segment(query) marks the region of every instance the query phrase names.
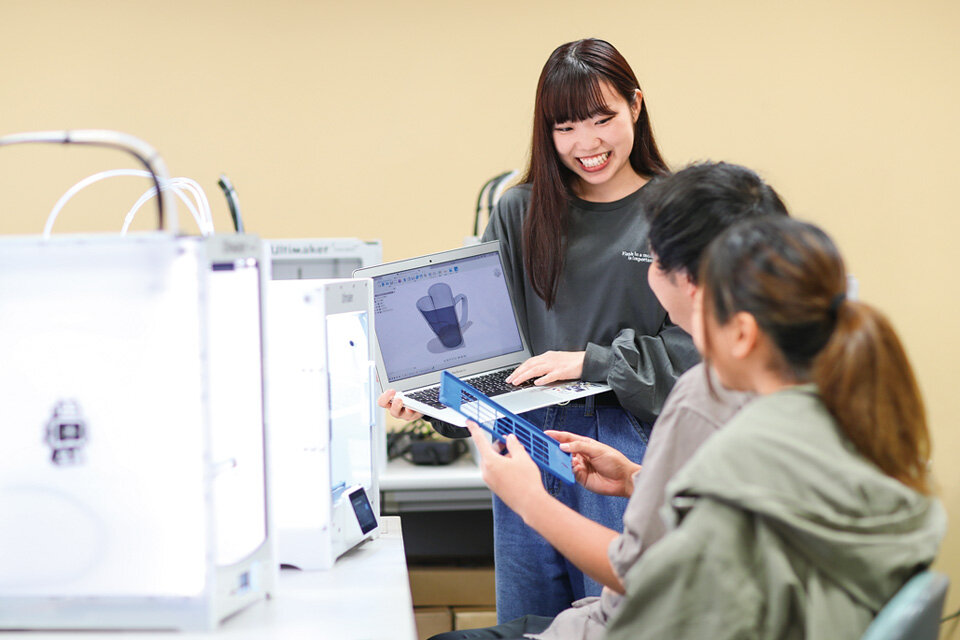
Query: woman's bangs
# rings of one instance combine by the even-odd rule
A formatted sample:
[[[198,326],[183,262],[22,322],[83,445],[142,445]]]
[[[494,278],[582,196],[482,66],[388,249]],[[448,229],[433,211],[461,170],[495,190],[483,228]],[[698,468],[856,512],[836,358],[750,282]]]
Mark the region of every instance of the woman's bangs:
[[[565,70],[543,89],[543,112],[546,122],[554,124],[582,121],[600,115],[611,115],[615,113],[605,102],[599,77],[584,70]]]

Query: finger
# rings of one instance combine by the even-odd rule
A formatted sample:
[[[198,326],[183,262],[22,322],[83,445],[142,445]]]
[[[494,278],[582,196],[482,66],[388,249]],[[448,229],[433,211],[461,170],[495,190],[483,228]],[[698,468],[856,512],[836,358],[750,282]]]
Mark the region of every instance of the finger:
[[[505,382],[512,383],[518,376],[523,374],[526,362],[524,362],[517,366],[511,374],[505,378]]]
[[[521,373],[515,372],[508,381],[511,384],[516,385],[520,385],[527,381],[536,375],[536,373],[532,372],[528,370],[528,371]]]
[[[552,383],[562,378],[560,374],[556,371],[552,370],[541,376],[534,382],[535,385],[540,386]]]
[[[584,439],[584,436],[570,432],[555,430],[545,430],[544,433],[555,440],[561,443],[577,441],[578,440]]]
[[[514,434],[508,434],[506,438],[506,447],[511,457],[515,456],[519,458],[529,457],[529,456],[523,446]]]
[[[531,371],[532,367],[525,363],[515,369],[513,373],[505,379],[507,383],[517,385],[522,383],[531,377]]]
[[[570,441],[561,443],[560,446],[561,450],[577,455],[589,455],[589,445],[581,441]]]
[[[556,376],[552,366],[547,361],[530,367],[526,369],[522,380],[515,381],[516,385],[524,381],[536,378],[535,384],[545,384],[539,380],[545,376]]]
[[[587,440],[579,440],[561,443],[560,449],[573,454],[580,454],[588,458],[599,456],[607,450],[605,446],[599,443]]]
[[[392,398],[396,395],[396,390],[390,389],[383,393],[378,397],[377,402],[378,406],[385,408],[389,408],[391,403]]]
[[[396,391],[390,391],[390,397],[389,404],[385,405],[380,405],[388,409],[391,416],[397,419],[405,421],[412,421],[423,417],[423,414],[413,409],[408,408],[404,406],[402,397],[396,397]],[[386,394],[380,397],[383,398]]]
[[[402,419],[403,404],[401,399],[397,398],[393,398],[390,403],[389,407],[389,411],[392,417],[399,419]]]
[[[512,384],[519,384],[533,376],[532,370],[536,368],[541,362],[543,356],[535,356],[528,359],[519,365],[510,376],[506,377],[506,381]]]
[[[391,416],[398,419],[405,420],[404,414],[405,408],[403,404],[403,399],[398,397],[394,397],[391,402],[389,409]]]
[[[488,439],[486,438],[485,433],[474,421],[468,420],[466,426],[470,433],[472,439],[476,445],[480,455],[483,460],[488,460],[495,454]]]
[[[578,460],[574,459],[571,466],[575,476],[578,482],[580,482],[589,475],[588,471],[589,471],[588,467],[584,464],[582,460]]]

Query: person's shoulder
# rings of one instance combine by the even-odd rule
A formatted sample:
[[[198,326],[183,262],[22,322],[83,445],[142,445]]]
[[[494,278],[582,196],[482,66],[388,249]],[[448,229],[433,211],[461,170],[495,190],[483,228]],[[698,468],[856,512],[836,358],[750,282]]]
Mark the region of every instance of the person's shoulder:
[[[706,365],[701,361],[691,367],[678,378],[673,388],[672,394],[680,396],[687,394],[701,386],[704,382],[706,375],[704,370]]]
[[[503,214],[514,215],[519,215],[526,211],[530,201],[531,191],[531,186],[525,182],[512,187],[503,193],[497,202],[496,208]]]
[[[678,378],[668,398],[668,402],[677,406],[695,405],[699,403],[704,395],[709,394],[709,388],[707,371],[703,362],[698,362]]]
[[[489,224],[483,240],[499,239],[504,240],[511,237],[519,238],[524,217],[529,205],[530,197],[530,184],[521,184],[510,188],[500,197],[491,214]]]
[[[741,412],[735,424],[742,437],[766,441],[768,446],[771,442],[779,445],[792,446],[788,443],[804,443],[818,440],[823,447],[828,440],[839,447],[842,439],[835,419],[830,413],[812,384],[804,384],[783,389],[759,397]]]
[[[769,394],[756,396],[728,420],[722,432],[722,437],[717,438],[718,452],[722,447],[732,456],[748,456],[748,449],[758,458],[771,462],[785,452],[794,450],[795,446],[818,440],[822,445],[825,438],[834,440],[835,424],[832,418],[815,395],[806,393],[802,390],[788,389]]]
[[[745,405],[754,398],[754,394],[733,391],[724,387],[710,371],[704,363],[699,362],[678,378],[664,408],[665,415],[668,410],[696,415],[716,428],[722,427]]]

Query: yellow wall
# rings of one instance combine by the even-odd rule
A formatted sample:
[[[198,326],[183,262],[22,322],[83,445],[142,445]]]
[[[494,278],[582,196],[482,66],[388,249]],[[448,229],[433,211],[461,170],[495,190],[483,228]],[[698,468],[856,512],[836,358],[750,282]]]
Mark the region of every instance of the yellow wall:
[[[619,46],[641,79],[660,146],[674,167],[695,159],[724,159],[755,167],[778,189],[796,214],[821,224],[835,237],[862,286],[862,296],[888,312],[907,343],[926,395],[935,441],[934,462],[950,516],[960,519],[960,474],[950,458],[960,447],[960,366],[957,243],[960,231],[957,191],[949,186],[960,178],[960,4],[945,1],[676,2],[583,3],[564,0],[460,2],[455,0],[357,1],[101,2],[70,0],[0,0],[0,133],[51,128],[104,127],[133,133],[159,148],[173,174],[195,177],[209,192],[218,228],[227,229],[228,217],[215,180],[226,172],[238,188],[248,229],[267,237],[353,236],[382,239],[387,260],[456,246],[469,229],[477,189],[487,177],[525,162],[535,81],[547,54],[560,42],[596,34]],[[75,181],[99,169],[132,165],[115,151],[24,147],[0,150],[0,233],[37,233],[55,199]],[[135,179],[119,178],[83,193],[63,212],[57,230],[117,229],[127,207],[146,185]],[[950,531],[938,564],[960,586],[960,534]],[[140,229],[152,225],[152,210],[146,208],[137,221]],[[960,588],[955,586],[948,606],[960,607]]]

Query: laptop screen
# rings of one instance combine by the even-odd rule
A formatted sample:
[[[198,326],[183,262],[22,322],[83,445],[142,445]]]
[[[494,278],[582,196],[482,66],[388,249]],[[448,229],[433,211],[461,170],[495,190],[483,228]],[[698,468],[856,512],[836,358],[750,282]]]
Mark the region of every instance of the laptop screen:
[[[385,370],[389,383],[520,351],[524,348],[513,310],[498,250],[373,277],[376,332]]]

